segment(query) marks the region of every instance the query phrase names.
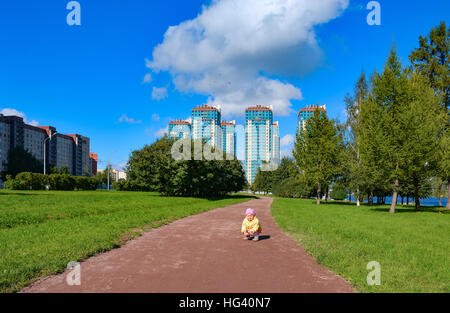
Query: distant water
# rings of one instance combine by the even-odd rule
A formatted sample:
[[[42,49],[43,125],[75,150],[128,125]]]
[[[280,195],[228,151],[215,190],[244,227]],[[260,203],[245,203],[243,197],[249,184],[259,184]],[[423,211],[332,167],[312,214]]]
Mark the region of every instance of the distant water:
[[[433,198],[428,198],[420,199],[420,202],[421,206],[439,206],[439,198],[435,198],[431,197]],[[390,197],[386,197],[385,203],[387,204],[391,204],[392,202],[392,196],[388,196]],[[441,198],[441,202],[443,207],[445,207],[447,202],[447,198]],[[411,204],[414,202],[414,198],[409,197],[409,204]],[[401,205],[402,198],[398,196],[398,200],[397,203]],[[377,197],[374,197],[374,203],[375,205],[377,201]],[[405,196],[403,200],[406,205],[406,197]],[[356,199],[352,197],[351,200],[356,202]],[[365,200],[364,202],[366,203],[369,201]],[[348,201],[348,196],[347,199]]]

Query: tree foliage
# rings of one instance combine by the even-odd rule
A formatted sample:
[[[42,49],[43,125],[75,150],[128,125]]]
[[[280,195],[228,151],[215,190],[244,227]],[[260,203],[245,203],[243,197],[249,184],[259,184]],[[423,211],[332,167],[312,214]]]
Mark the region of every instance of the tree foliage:
[[[301,172],[308,184],[317,188],[317,203],[320,204],[320,200],[323,191],[341,170],[343,145],[341,136],[338,133],[335,123],[327,118],[325,112],[316,109],[313,116],[307,120],[306,129],[297,134],[294,151],[294,157]]]
[[[203,197],[220,196],[232,192],[236,192],[242,190],[246,183],[245,177],[242,165],[239,160],[226,160],[225,154],[223,154],[223,160],[207,160],[206,155],[200,160],[195,160],[194,153],[194,148],[196,144],[200,144],[206,149],[215,150],[204,145],[204,142],[192,142],[191,140],[190,160],[176,160],[172,157],[171,152],[172,146],[175,141],[167,137],[163,137],[152,144],[140,150],[133,151],[126,167],[127,177],[130,185],[141,190],[150,190],[157,191],[164,195],[173,196],[194,196]]]

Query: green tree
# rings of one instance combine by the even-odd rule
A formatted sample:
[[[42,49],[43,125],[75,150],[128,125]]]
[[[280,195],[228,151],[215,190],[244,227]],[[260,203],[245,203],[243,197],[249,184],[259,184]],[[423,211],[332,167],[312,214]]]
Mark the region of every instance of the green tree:
[[[416,70],[428,78],[433,88],[441,97],[441,103],[444,108],[448,109],[450,104],[450,64],[449,60],[450,44],[450,28],[447,29],[445,22],[441,22],[439,25],[432,29],[428,35],[424,37],[422,36],[419,37],[419,48],[414,49],[410,55],[409,58],[415,70]]]
[[[407,74],[402,67],[397,55],[395,48],[392,48],[382,73],[381,74],[375,73],[372,83],[372,92],[367,101],[372,102],[372,107],[378,107],[373,111],[374,115],[368,118],[375,120],[379,125],[381,133],[381,142],[377,142],[376,152],[379,154],[379,158],[385,165],[388,176],[385,176],[388,181],[393,183],[393,197],[390,212],[394,214],[398,195],[400,179],[406,176],[404,162],[409,152],[406,148],[406,143],[409,139],[408,134],[405,130],[405,127],[409,127],[408,122],[403,119],[408,106],[407,81]],[[365,140],[371,140],[369,137]]]
[[[61,166],[59,173],[62,174],[70,175],[70,174],[69,170],[67,166],[63,166],[62,168]]]
[[[324,111],[316,110],[311,118],[307,119],[306,130],[301,130],[296,139],[294,151],[294,156],[301,173],[309,184],[314,185],[317,189],[317,204],[320,204],[320,200],[322,193],[328,186],[332,178],[336,176],[340,169],[341,154],[342,148],[342,139],[338,134],[334,122],[329,120]]]
[[[245,186],[246,182],[242,164],[239,160],[226,160],[225,153],[222,153],[222,160],[208,159],[205,152],[200,161],[196,160],[194,147],[203,146],[204,150],[210,150],[215,153],[214,149],[204,144],[204,141],[200,141],[194,142],[188,139],[184,141],[188,159],[175,160],[172,156],[172,147],[175,141],[167,137],[163,137],[152,144],[141,149],[133,152],[127,165],[127,177],[134,186],[139,186],[144,190],[152,190],[157,191],[164,195],[173,196],[191,196],[208,197],[225,195],[226,193],[240,191]],[[190,152],[188,145],[192,146]]]
[[[344,169],[348,176],[347,183],[348,187],[352,190],[356,190],[356,194],[357,206],[360,206],[361,190],[363,187],[365,179],[364,171],[363,171],[360,153],[361,130],[362,126],[361,107],[367,102],[369,87],[364,71],[357,82],[355,86],[353,95],[347,95],[345,99],[346,106],[347,118],[345,125],[345,131],[344,135],[346,148],[344,152],[345,154],[345,164]]]
[[[429,85],[428,81],[425,77],[415,72],[409,75],[407,83],[407,106],[402,114],[402,129],[408,139],[405,142],[403,147],[407,152],[404,159],[404,171],[412,184],[416,210],[420,209],[420,198],[429,194],[429,183],[430,179],[436,172],[437,165],[435,157],[439,150],[440,138],[440,132],[445,125],[447,113],[442,109],[440,99]]]
[[[440,97],[443,108],[449,110],[450,100],[450,64],[449,60],[450,44],[450,26],[448,29],[445,22],[441,22],[438,26],[434,27],[426,37],[419,36],[419,47],[414,50],[409,57],[414,69],[428,78],[433,89]],[[447,182],[447,198],[450,199],[450,190],[449,157],[450,153],[449,148],[449,134],[450,122],[447,118],[447,122],[441,133],[441,146],[437,158],[438,165],[437,172],[443,180]],[[447,209],[450,209],[450,201],[447,201]]]

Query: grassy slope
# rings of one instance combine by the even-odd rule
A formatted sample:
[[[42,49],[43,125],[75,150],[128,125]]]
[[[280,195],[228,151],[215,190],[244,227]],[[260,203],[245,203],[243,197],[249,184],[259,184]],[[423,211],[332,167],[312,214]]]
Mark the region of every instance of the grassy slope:
[[[247,196],[234,196],[223,199],[208,199],[161,197],[153,193],[115,192],[36,192],[0,191],[0,292],[17,291],[38,278],[63,271],[70,261],[80,260],[123,244],[125,240],[140,234],[142,230],[158,226],[183,217],[216,208],[249,200]]]
[[[388,213],[388,206],[360,207],[343,203],[333,203],[317,206],[313,200],[286,199],[276,198],[273,203],[271,211],[281,229],[287,232],[319,262],[329,268],[349,281],[361,292],[450,292],[450,212],[440,212],[434,207],[422,212],[415,212],[411,207],[407,208],[398,207],[397,213],[393,215]],[[381,266],[381,286],[367,286],[366,277],[369,272],[366,268],[369,261],[378,261]]]

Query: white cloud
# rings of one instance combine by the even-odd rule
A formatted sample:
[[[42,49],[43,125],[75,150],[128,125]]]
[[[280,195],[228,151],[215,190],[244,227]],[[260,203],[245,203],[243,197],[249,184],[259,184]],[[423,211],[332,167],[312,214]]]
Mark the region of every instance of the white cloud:
[[[152,120],[155,121],[160,121],[160,117],[157,113],[153,113],[155,114],[152,114]]]
[[[167,134],[168,134],[169,130],[168,131],[168,126],[164,127],[166,128],[159,129],[159,130],[155,132],[155,136],[158,137],[162,137]]]
[[[5,116],[17,116],[23,118],[24,122],[33,126],[39,126],[39,122],[35,120],[33,120],[29,121],[26,117],[25,113],[22,112],[15,109],[9,108],[5,108],[0,111],[0,114],[2,114]]]
[[[150,73],[146,73],[148,74],[145,74],[143,81],[143,83],[147,83],[147,84],[151,82],[152,81],[152,77]]]
[[[159,87],[153,87],[152,94],[152,99],[159,100],[157,101],[167,98],[167,89],[166,87],[162,87],[158,88]]]
[[[291,158],[293,157],[292,153],[292,149],[284,149],[280,150],[280,158],[288,157]]]
[[[285,135],[285,136],[281,138],[280,143],[281,147],[291,146],[294,142],[294,137],[290,134],[289,134]]]
[[[323,0],[319,1],[303,0],[213,0],[209,6],[204,6],[202,12],[194,19],[185,21],[176,26],[169,27],[164,35],[164,41],[154,48],[152,60],[146,59],[146,66],[154,72],[167,71],[171,73],[175,88],[183,92],[193,92],[212,96],[213,102],[222,105],[224,115],[235,114],[242,115],[246,106],[257,104],[273,104],[275,114],[286,115],[291,112],[291,100],[303,99],[300,89],[285,81],[272,77],[300,77],[314,70],[322,62],[322,53],[318,45],[314,29],[315,25],[325,23],[339,16],[348,5],[348,0]]]
[[[121,123],[138,124],[142,123],[142,121],[140,120],[136,120],[132,118],[130,118],[125,114],[124,114],[119,118],[118,122]]]

